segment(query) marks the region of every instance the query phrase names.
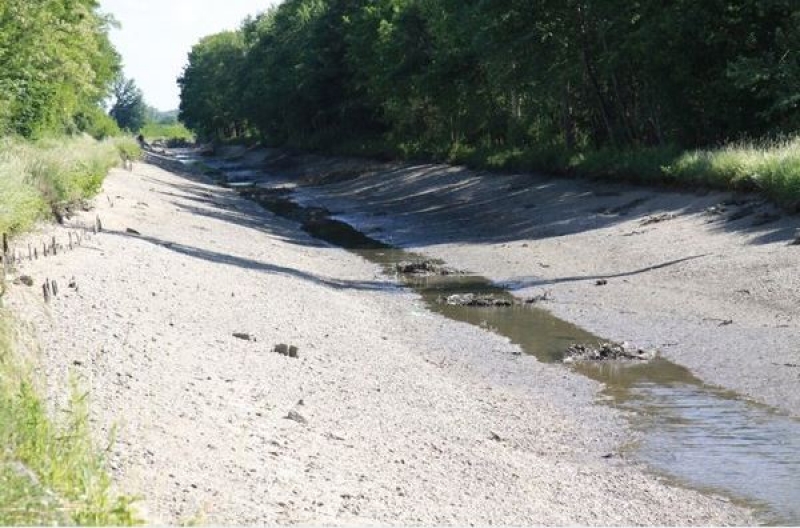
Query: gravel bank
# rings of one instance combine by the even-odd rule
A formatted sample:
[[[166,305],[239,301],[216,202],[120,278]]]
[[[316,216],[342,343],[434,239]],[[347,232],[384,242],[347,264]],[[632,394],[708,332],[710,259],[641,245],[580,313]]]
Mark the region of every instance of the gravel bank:
[[[109,463],[120,489],[142,496],[141,510],[150,523],[204,522],[222,524],[304,523],[319,524],[710,524],[753,523],[749,514],[726,501],[669,485],[621,456],[619,448],[632,439],[620,414],[591,403],[599,386],[562,368],[517,355],[515,347],[496,335],[428,313],[415,296],[394,286],[372,265],[344,251],[315,242],[290,223],[270,215],[233,193],[141,163],[132,172],[112,171],[93,211],[70,221],[73,228],[100,217],[105,230],[71,251],[22,265],[20,272],[34,277],[35,287],[13,286],[7,300],[19,317],[37,328],[42,346],[42,362],[52,402],[62,399],[71,371],[91,390],[92,415],[100,440],[118,427]],[[468,253],[452,253],[459,245],[429,243],[425,249],[444,254],[457,265],[469,265]],[[38,244],[54,235],[66,245],[67,227],[50,227],[28,238]],[[60,294],[45,306],[40,287],[45,278],[57,280]],[[272,351],[279,342],[299,347],[297,360]],[[510,247],[502,253],[509,260],[523,248]],[[537,260],[548,255],[537,245]],[[568,298],[559,288],[556,299]]]
[[[284,160],[273,169],[289,183],[298,176],[308,181],[321,181],[326,173],[341,181],[300,191],[309,201],[326,207],[371,235],[443,260],[457,268],[470,270],[510,287],[520,298],[548,292],[553,300],[545,305],[552,313],[608,339],[629,341],[643,348],[659,348],[666,357],[689,368],[707,383],[724,387],[800,417],[800,348],[800,275],[796,274],[800,245],[793,245],[800,225],[799,217],[783,215],[759,196],[712,192],[680,193],[614,184],[528,175],[489,175],[441,165],[393,166],[332,159],[297,158],[292,166]]]

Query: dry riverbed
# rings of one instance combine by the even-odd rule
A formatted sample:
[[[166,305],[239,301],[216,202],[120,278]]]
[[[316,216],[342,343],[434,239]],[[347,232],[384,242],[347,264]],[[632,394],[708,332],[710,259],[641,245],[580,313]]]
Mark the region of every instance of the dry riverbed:
[[[326,183],[300,192],[312,204],[325,207],[372,236],[446,262],[450,266],[478,273],[510,288],[520,298],[548,294],[547,310],[608,339],[629,341],[641,348],[657,348],[668,358],[689,368],[705,382],[729,389],[794,416],[800,416],[800,349],[800,275],[796,272],[800,248],[800,217],[783,214],[759,196],[712,192],[684,193],[600,182],[552,178],[530,174],[510,175],[487,174],[441,165],[390,165],[355,160],[276,156],[270,152],[254,152],[239,160],[266,166],[279,182]]]
[[[101,219],[104,232],[83,240],[81,247],[21,265],[20,273],[33,277],[35,286],[13,285],[7,300],[19,317],[39,331],[43,367],[52,403],[63,399],[72,372],[89,391],[98,440],[117,432],[109,463],[119,489],[141,496],[140,510],[149,522],[368,524],[708,524],[753,523],[749,513],[722,499],[669,485],[626,458],[621,447],[633,439],[621,414],[592,402],[600,386],[561,366],[541,364],[498,335],[426,312],[421,300],[379,273],[379,268],[345,251],[315,241],[290,222],[279,219],[230,191],[144,164],[135,164],[133,172],[113,170],[93,211],[69,220],[66,227],[47,227],[28,238],[38,244],[54,236],[66,246],[68,231]],[[535,251],[540,262],[556,266],[556,254],[514,243],[500,253],[507,261]],[[456,266],[477,267],[444,243],[426,244],[426,250],[445,253]],[[43,303],[41,285],[46,278],[57,281],[59,293],[47,304]],[[563,301],[589,287],[577,281],[554,291]],[[279,343],[298,347],[297,359],[273,351]],[[601,260],[579,273],[597,274]],[[619,288],[592,291],[596,298]],[[643,258],[629,267],[643,267],[650,261]],[[498,249],[511,241],[494,240]]]

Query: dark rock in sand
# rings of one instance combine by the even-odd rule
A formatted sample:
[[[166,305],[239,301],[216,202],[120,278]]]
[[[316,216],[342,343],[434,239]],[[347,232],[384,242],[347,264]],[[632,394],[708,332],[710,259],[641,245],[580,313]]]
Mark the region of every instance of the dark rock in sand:
[[[16,284],[23,284],[26,286],[33,286],[34,283],[33,278],[27,275],[23,275],[14,280],[15,285]]]
[[[308,422],[307,419],[297,412],[293,410],[291,411],[289,411],[289,412],[285,418],[294,421],[303,425],[307,425]]]

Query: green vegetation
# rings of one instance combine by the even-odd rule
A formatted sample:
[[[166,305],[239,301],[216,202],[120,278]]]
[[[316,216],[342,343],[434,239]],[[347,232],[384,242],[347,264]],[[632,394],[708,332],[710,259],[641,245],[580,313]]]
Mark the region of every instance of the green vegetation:
[[[800,201],[796,141],[743,143],[748,138],[775,138],[796,136],[800,120],[800,6],[793,0],[733,0],[656,2],[516,0],[360,0],[287,0],[274,9],[244,21],[240,30],[208,36],[194,47],[179,83],[182,91],[181,120],[205,139],[252,138],[270,144],[337,152],[424,158],[498,168],[520,168],[645,181],[759,188],[787,205]]]
[[[147,141],[159,140],[172,141],[185,141],[190,143],[194,141],[194,134],[181,123],[177,122],[173,123],[165,123],[149,122],[142,128],[141,132]]]
[[[103,457],[98,455],[91,439],[86,398],[74,386],[70,405],[59,415],[62,419],[55,421],[49,417],[44,404],[32,384],[33,374],[29,364],[17,354],[10,334],[12,327],[9,314],[0,311],[0,444],[3,448],[0,452],[0,525],[131,525],[135,523],[130,498],[111,494],[111,481],[104,468]]]
[[[0,137],[11,135],[34,138],[63,133],[103,131],[106,136],[110,126],[102,111],[98,111],[103,100],[109,95],[111,86],[120,72],[120,59],[109,40],[108,31],[113,21],[99,12],[97,0],[3,0],[0,4]]]
[[[0,140],[0,232],[13,233],[23,231],[33,225],[36,221],[50,217],[64,207],[92,196],[98,192],[105,176],[110,168],[119,164],[122,157],[135,160],[139,155],[139,148],[135,141],[129,138],[114,138],[99,142],[87,137],[77,137],[72,139],[44,140],[34,143],[10,139]]]
[[[114,103],[109,113],[120,128],[132,133],[138,133],[144,125],[146,120],[147,106],[144,101],[144,95],[133,79],[125,79],[120,77],[114,85],[113,91],[114,99]]]
[[[120,74],[120,58],[108,39],[108,30],[114,21],[100,13],[97,0],[0,0],[0,233],[16,233],[29,228],[37,221],[54,216],[58,219],[68,207],[97,193],[108,170],[122,159],[133,159],[139,155],[137,142],[120,136],[120,127],[101,107]],[[10,314],[0,308],[0,525],[131,525],[134,521],[129,498],[112,494],[110,477],[105,471],[103,457],[92,443],[86,399],[74,386],[70,404],[56,415],[49,412],[38,391],[33,360],[22,356]],[[0,283],[0,297],[6,286]]]

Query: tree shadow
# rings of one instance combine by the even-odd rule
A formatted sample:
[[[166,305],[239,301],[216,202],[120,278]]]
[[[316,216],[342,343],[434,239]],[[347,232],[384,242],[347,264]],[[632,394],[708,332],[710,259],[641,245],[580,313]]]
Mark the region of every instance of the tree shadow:
[[[294,277],[320,285],[338,290],[345,290],[350,289],[371,291],[392,289],[397,287],[393,283],[386,281],[350,280],[331,279],[296,269],[247,258],[237,256],[170,241],[157,237],[114,230],[104,230],[104,233],[123,238],[139,240],[158,246],[183,255],[209,262],[272,274]]]

